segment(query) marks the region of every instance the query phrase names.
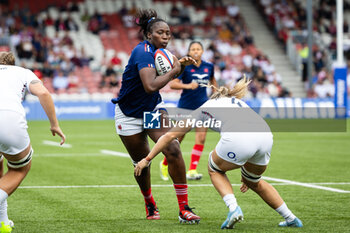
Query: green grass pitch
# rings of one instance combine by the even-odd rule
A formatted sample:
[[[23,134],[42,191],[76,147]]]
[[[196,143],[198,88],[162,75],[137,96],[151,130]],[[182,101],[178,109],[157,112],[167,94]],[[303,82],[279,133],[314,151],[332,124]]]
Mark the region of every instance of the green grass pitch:
[[[19,189],[8,199],[8,212],[16,227],[14,232],[164,232],[221,232],[220,226],[227,216],[227,208],[210,182],[207,171],[208,152],[214,148],[219,138],[217,133],[208,133],[204,151],[198,169],[204,175],[202,181],[189,181],[189,204],[202,219],[199,225],[179,225],[178,220],[178,209],[175,193],[171,181],[165,182],[160,179],[159,170],[160,155],[153,161],[152,172],[153,194],[160,210],[161,220],[151,221],[145,219],[144,201],[133,177],[133,168],[129,158],[102,154],[101,150],[127,152],[115,132],[113,119],[108,121],[61,121],[61,126],[67,136],[67,142],[72,148],[64,148],[43,144],[43,140],[59,141],[59,138],[50,136],[48,121],[29,121],[29,132],[35,152],[31,170]],[[283,219],[250,190],[245,194],[239,193],[240,171],[236,170],[228,173],[233,184],[236,197],[244,213],[245,220],[237,225],[233,232],[350,232],[350,193],[341,193],[294,185],[279,184],[275,186],[290,208],[304,222],[304,229],[281,229],[276,226]],[[275,133],[271,161],[265,176],[307,183],[330,183],[317,185],[350,191],[350,130],[346,133]],[[186,165],[189,166],[190,154],[194,141],[194,133],[189,133],[181,145]]]

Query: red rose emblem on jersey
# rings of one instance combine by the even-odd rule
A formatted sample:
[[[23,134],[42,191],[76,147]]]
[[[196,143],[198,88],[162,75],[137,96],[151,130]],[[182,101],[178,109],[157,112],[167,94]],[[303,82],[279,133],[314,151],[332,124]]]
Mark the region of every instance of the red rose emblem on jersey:
[[[121,130],[122,128],[122,126],[120,125],[118,125],[118,129]]]
[[[190,73],[191,71],[192,73],[195,72],[195,69],[191,69]]]
[[[206,73],[210,72],[209,71],[208,68],[205,68],[204,71]]]

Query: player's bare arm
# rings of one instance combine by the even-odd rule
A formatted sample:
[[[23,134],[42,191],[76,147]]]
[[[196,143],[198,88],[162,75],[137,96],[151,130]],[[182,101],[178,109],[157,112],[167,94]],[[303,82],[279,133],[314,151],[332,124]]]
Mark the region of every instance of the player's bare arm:
[[[218,85],[216,80],[214,76],[212,78],[211,76],[210,83],[213,87],[214,86],[213,88],[212,86],[212,92],[215,92],[215,89],[214,87],[219,88],[218,87]]]
[[[156,91],[157,91],[163,87],[171,80],[180,72],[181,66],[178,60],[177,60],[174,55],[174,66],[172,70],[165,74],[161,76],[157,76],[156,70],[153,68],[144,68],[139,71],[140,77],[144,88],[147,93],[152,93]]]
[[[66,138],[64,134],[60,128],[59,125],[55,112],[55,108],[54,103],[51,96],[49,92],[43,85],[41,81],[37,80],[34,80],[30,83],[29,88],[31,93],[39,98],[40,103],[49,119],[50,123],[50,129],[53,136],[57,134],[61,137],[61,141],[60,144],[62,145],[65,141]]]
[[[186,56],[184,58],[183,56],[180,60],[179,58],[179,61],[181,65],[181,71],[176,75],[178,76],[183,73],[186,66],[190,65],[194,64],[192,65],[197,65],[197,63],[192,57]]]
[[[184,66],[192,65],[192,64],[196,65],[197,63],[192,57],[186,56],[184,58],[183,56],[180,60],[179,58],[179,61],[181,65],[181,66],[186,67]]]
[[[193,83],[185,84],[180,81],[181,80],[175,79],[172,82],[171,80],[170,86],[171,88],[176,90],[183,89],[189,89],[193,90],[197,88],[198,87],[198,83]],[[179,59],[179,61],[181,65],[181,70],[179,74],[176,76],[179,76],[184,70],[186,66],[194,64],[198,64],[197,63],[193,58],[186,56]]]
[[[196,82],[194,82],[187,84],[182,83],[179,79],[175,79],[170,82],[170,88],[173,89],[177,90],[184,89],[188,89],[193,90],[197,88],[198,88],[198,83]]]
[[[177,138],[181,137],[191,130],[191,126],[187,127],[181,127],[177,126],[173,128],[168,132],[159,138],[157,142],[147,156],[143,159],[135,166],[135,170],[134,171],[136,176],[142,175],[141,174],[142,170],[149,165],[151,160],[159,154],[165,147],[169,145],[170,142]]]

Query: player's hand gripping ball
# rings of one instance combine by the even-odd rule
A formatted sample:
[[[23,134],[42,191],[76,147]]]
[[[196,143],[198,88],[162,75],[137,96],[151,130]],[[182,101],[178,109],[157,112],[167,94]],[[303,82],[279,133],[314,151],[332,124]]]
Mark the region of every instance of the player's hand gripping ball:
[[[163,75],[172,70],[173,68],[174,63],[173,54],[167,50],[162,48],[158,49],[157,49],[154,55],[155,61],[155,65],[158,75]]]

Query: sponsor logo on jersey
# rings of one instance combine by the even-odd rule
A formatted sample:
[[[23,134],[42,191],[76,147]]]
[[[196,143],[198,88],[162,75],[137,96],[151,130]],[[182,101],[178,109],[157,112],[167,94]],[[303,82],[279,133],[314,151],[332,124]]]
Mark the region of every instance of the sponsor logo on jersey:
[[[233,152],[228,152],[227,154],[228,158],[233,159],[234,161],[238,160],[234,157],[236,157],[236,154]]]
[[[193,82],[197,82],[199,84],[203,84],[208,85],[209,84],[209,80],[205,79],[197,79],[193,80]]]
[[[197,79],[202,79],[208,76],[208,74],[192,74],[192,76],[199,78]]]

